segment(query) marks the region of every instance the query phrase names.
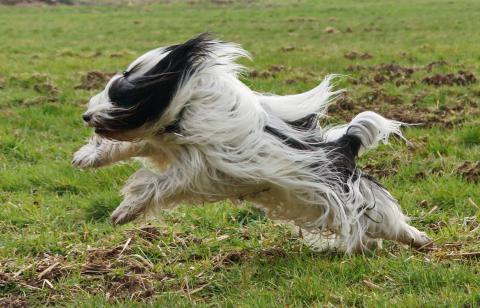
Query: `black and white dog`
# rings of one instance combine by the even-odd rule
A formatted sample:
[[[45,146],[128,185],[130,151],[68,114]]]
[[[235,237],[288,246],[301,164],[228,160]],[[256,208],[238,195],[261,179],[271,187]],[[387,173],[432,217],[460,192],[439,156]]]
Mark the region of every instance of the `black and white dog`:
[[[328,105],[340,91],[332,92],[328,76],[319,86],[303,94],[282,96],[260,94],[251,90],[237,78],[244,68],[235,62],[239,57],[248,57],[248,53],[238,45],[219,41],[203,34],[182,44],[152,50],[135,60],[126,71],[113,77],[102,91],[91,99],[83,120],[96,131],[94,137],[74,155],[73,165],[82,168],[97,168],[133,157],[140,157],[145,167],[132,175],[123,190],[124,199],[112,215],[113,224],[123,224],[158,209],[170,209],[181,203],[196,204],[227,199],[234,201],[251,201],[273,219],[292,222],[310,234],[321,234],[326,230],[335,236],[329,240],[333,247],[348,252],[361,251],[376,239],[389,239],[419,247],[430,244],[431,240],[422,232],[409,225],[398,204],[385,187],[355,167],[355,158],[381,142],[386,142],[390,134],[401,135],[399,122],[388,120],[373,112],[361,112],[349,124],[323,129],[318,125],[318,119],[324,116]]]

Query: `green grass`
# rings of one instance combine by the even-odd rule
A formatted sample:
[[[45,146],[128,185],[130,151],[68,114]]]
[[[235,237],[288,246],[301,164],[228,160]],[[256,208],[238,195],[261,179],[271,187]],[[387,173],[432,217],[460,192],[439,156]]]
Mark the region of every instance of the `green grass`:
[[[156,4],[141,6],[0,7],[0,244],[0,301],[2,305],[12,304],[79,306],[142,306],[146,303],[161,306],[324,306],[457,306],[472,307],[480,305],[479,255],[464,253],[480,251],[480,193],[478,177],[458,168],[466,161],[480,161],[480,82],[435,86],[421,81],[426,77],[468,71],[480,79],[480,58],[478,54],[480,6],[476,1],[304,1],[282,0],[218,4],[208,1]],[[88,100],[97,90],[75,89],[88,71],[119,72],[140,54],[157,46],[180,42],[203,31],[213,31],[222,39],[240,43],[253,54],[254,62],[242,61],[259,76],[244,79],[255,90],[285,94],[308,90],[330,72],[348,75],[338,83],[349,90],[348,95],[332,107],[330,122],[346,121],[362,109],[378,110],[391,117],[425,125],[408,128],[405,132],[411,146],[398,141],[363,156],[359,164],[379,178],[399,200],[414,225],[428,233],[440,246],[434,251],[422,253],[391,243],[370,255],[345,256],[332,253],[314,253],[301,244],[296,233],[267,219],[250,207],[237,208],[228,203],[208,204],[202,207],[183,206],[147,226],[143,221],[116,228],[109,223],[109,214],[120,201],[118,192],[124,182],[139,166],[134,162],[94,171],[75,170],[69,166],[72,154],[92,132],[82,125],[80,116]],[[371,54],[369,59],[348,59],[343,55],[352,51]],[[400,76],[380,64],[400,64]],[[393,76],[391,81],[378,82],[378,76]],[[337,33],[323,33],[326,27],[334,27]],[[443,65],[426,66],[434,61],[445,61]],[[404,73],[403,68],[413,68],[412,74]],[[273,65],[282,67],[274,73]]]

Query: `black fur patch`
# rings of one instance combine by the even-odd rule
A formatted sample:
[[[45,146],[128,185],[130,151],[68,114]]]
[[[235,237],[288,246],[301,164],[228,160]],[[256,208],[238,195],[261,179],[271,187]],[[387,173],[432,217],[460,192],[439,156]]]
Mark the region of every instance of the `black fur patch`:
[[[323,142],[320,140],[299,140],[285,134],[280,130],[267,125],[264,129],[268,133],[278,138],[285,144],[292,148],[299,150],[311,151],[320,147],[326,150],[335,170],[341,174],[345,181],[352,175],[356,167],[356,163],[355,161],[362,144],[359,137],[352,135],[345,134],[337,140],[329,142]],[[293,122],[285,122],[290,126],[299,130],[308,131],[318,127],[318,122],[316,116],[311,115]]]
[[[330,150],[329,157],[333,163],[334,168],[340,173],[344,183],[346,183],[350,177],[353,177],[353,181],[357,180],[359,176],[386,190],[386,188],[373,177],[356,169],[356,160],[362,143],[359,137],[352,135],[344,135],[336,141],[325,143],[323,146]],[[344,190],[348,191],[348,186],[344,186]]]
[[[362,145],[361,140],[359,137],[351,135],[344,135],[335,141],[326,143],[322,146],[330,150],[329,156],[337,172],[340,172],[346,181],[353,173],[356,167],[356,163],[355,161],[361,146]]]
[[[270,126],[265,126],[264,130],[274,136],[278,138],[284,143],[290,147],[300,150],[313,150],[312,146],[299,140],[295,139],[284,134],[280,131]]]
[[[111,119],[106,119],[102,122],[107,130],[118,131],[134,129],[159,118],[167,108],[176,92],[181,81],[187,78],[196,71],[198,65],[209,53],[214,42],[210,39],[208,34],[202,34],[182,44],[169,46],[164,52],[169,53],[153,67],[143,75],[134,77],[134,73],[142,66],[142,62],[129,71],[124,72],[122,76],[113,82],[110,87],[108,94],[111,101],[119,109],[111,111],[110,115]]]

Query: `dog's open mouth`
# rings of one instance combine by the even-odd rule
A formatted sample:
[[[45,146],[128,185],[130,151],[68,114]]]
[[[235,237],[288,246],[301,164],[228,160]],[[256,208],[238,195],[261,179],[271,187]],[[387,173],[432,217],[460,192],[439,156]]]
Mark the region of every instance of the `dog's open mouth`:
[[[131,139],[126,135],[123,133],[119,131],[111,130],[99,127],[94,127],[94,133],[98,135],[108,139],[118,140],[123,141],[127,141]]]
[[[110,132],[109,130],[101,128],[96,127],[94,130],[96,134],[106,134]]]

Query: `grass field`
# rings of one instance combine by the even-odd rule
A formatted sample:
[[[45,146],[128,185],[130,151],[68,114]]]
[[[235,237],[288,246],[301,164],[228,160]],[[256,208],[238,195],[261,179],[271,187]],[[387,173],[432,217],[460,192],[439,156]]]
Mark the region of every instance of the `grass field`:
[[[146,303],[162,306],[354,306],[435,306],[472,307],[480,305],[480,80],[480,31],[480,4],[476,1],[302,1],[198,1],[130,6],[110,6],[0,7],[0,306],[54,305],[71,306],[140,306]],[[427,232],[439,245],[434,251],[417,252],[390,242],[370,255],[345,256],[333,253],[314,253],[300,242],[296,233],[267,219],[252,207],[237,208],[228,203],[191,207],[187,205],[162,215],[161,221],[139,222],[115,228],[110,224],[109,215],[120,201],[118,192],[124,181],[139,167],[135,161],[95,171],[80,171],[69,166],[72,154],[92,132],[83,126],[80,116],[89,97],[100,89],[109,74],[123,69],[141,53],[158,46],[180,42],[203,31],[214,31],[221,39],[239,42],[253,54],[254,62],[243,61],[251,70],[244,82],[256,90],[284,94],[308,90],[330,72],[347,75],[338,84],[349,92],[332,106],[327,122],[345,122],[361,110],[370,109],[409,123],[425,123],[405,130],[409,145],[399,141],[363,156],[359,164],[391,189],[416,227]]]

